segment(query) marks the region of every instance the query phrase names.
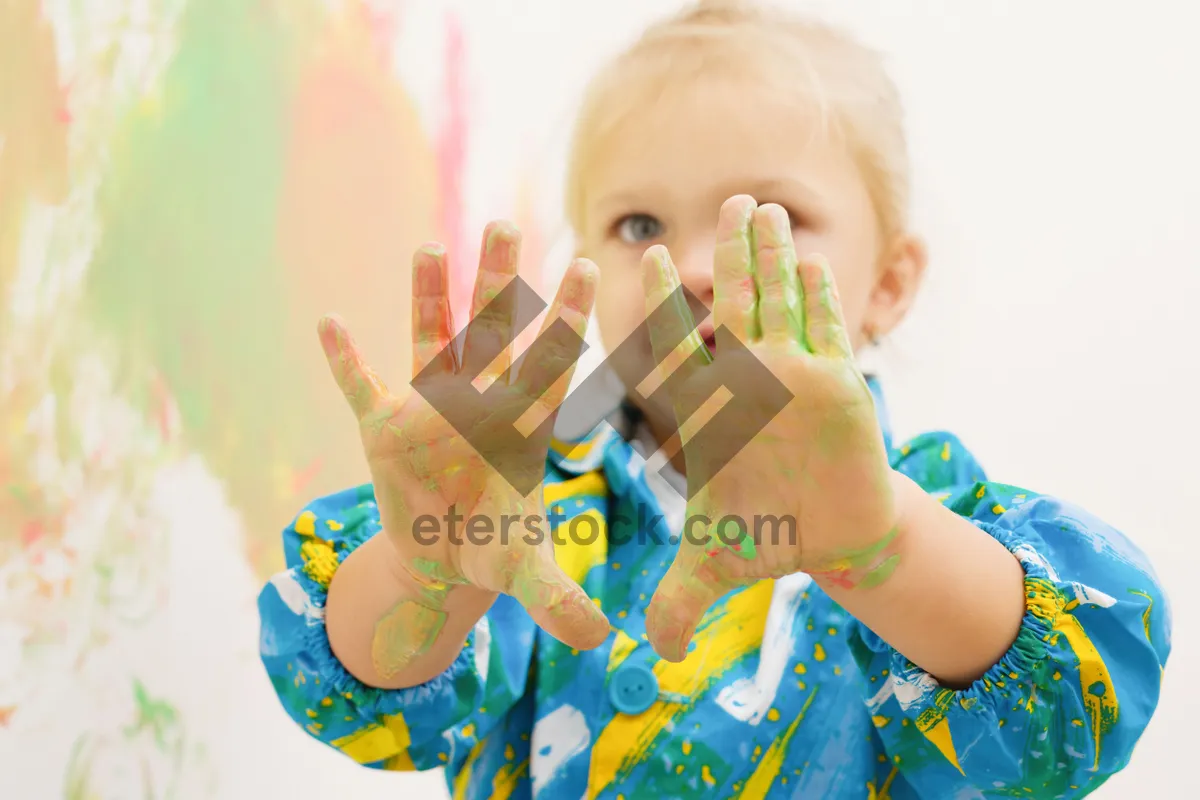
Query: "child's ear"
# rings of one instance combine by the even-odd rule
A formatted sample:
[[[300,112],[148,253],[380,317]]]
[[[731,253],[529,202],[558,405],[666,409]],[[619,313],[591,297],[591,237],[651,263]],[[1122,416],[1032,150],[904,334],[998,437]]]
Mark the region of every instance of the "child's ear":
[[[883,255],[864,319],[864,330],[875,338],[885,336],[900,323],[909,311],[922,284],[928,257],[925,243],[920,238],[910,234],[902,234],[895,239]]]

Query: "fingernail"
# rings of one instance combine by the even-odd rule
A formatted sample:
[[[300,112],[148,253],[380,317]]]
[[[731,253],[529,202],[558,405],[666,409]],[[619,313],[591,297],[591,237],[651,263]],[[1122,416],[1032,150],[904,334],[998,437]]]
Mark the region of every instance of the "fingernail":
[[[498,220],[489,225],[486,235],[484,250],[486,254],[490,254],[494,246],[498,241],[502,240],[510,242],[515,242],[520,235],[518,230],[511,222],[504,220]]]
[[[598,266],[590,260],[585,258],[577,258],[574,263],[579,271],[581,281],[584,285],[589,286],[595,284],[598,280]]]
[[[423,297],[437,296],[441,291],[441,275],[440,262],[436,260],[422,260],[414,266],[417,272],[416,281],[418,296]]]
[[[758,206],[753,197],[745,196],[745,200],[739,208],[740,213],[738,217],[739,229],[745,231],[749,229],[753,218],[754,213]]]
[[[591,262],[580,260],[573,263],[564,288],[564,303],[578,310],[589,294],[595,282],[595,269]]]
[[[728,199],[722,208],[723,216],[726,220],[731,218],[736,222],[736,226],[739,231],[748,226],[758,205],[756,201],[751,195],[737,195]]]
[[[677,641],[675,651],[678,657],[677,660],[681,661],[685,659],[689,649],[689,646],[694,634],[694,626],[682,630],[682,634]]]
[[[318,324],[318,338],[327,357],[332,358],[340,355],[339,337],[335,322],[335,318],[331,315],[321,319]]]
[[[791,240],[791,224],[787,212],[780,206],[776,204],[768,204],[759,207],[756,211],[756,221],[761,225],[760,235],[764,232],[768,235],[766,244],[775,248]]]

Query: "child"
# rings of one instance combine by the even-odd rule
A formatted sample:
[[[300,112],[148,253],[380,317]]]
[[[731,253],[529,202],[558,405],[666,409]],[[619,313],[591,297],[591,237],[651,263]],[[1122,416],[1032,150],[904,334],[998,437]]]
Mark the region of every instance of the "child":
[[[858,372],[852,356],[901,321],[920,285],[925,251],[906,228],[907,171],[900,105],[875,55],[833,29],[763,9],[710,1],[663,22],[600,74],[586,98],[573,147],[567,204],[582,256],[569,267],[535,347],[511,371],[512,292],[519,243],[512,227],[494,222],[485,233],[471,323],[455,355],[443,250],[427,246],[413,260],[414,388],[392,394],[377,381],[339,321],[323,319],[319,333],[332,370],[357,417],[374,483],[313,501],[283,533],[290,570],[273,578],[260,596],[262,658],[287,712],[314,737],[373,769],[444,768],[455,798],[744,797],[858,798],[1083,797],[1124,766],[1155,708],[1169,647],[1169,608],[1151,567],[1128,539],[1085,511],[1045,495],[990,481],[956,438],[940,432],[893,445],[878,385]],[[544,419],[561,403],[592,305],[628,400],[577,443],[551,442],[548,422],[514,438],[510,421],[531,402]],[[750,413],[719,411],[705,429],[687,413],[721,385],[751,392],[774,415],[748,445],[733,440]],[[480,374],[497,380],[479,411],[465,382]],[[661,444],[671,461],[659,474],[644,465]],[[533,471],[544,481],[528,495],[517,489]],[[733,515],[742,521],[732,533],[712,521]],[[681,284],[697,302],[690,309],[677,303]],[[657,370],[662,392],[640,386]]]

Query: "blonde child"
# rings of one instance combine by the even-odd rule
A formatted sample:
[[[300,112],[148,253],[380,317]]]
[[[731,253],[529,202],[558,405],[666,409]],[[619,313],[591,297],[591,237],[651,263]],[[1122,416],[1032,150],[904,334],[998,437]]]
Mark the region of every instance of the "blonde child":
[[[1170,612],[1153,570],[1127,538],[1085,511],[1046,495],[990,481],[956,438],[941,432],[892,443],[878,383],[859,372],[853,355],[898,325],[920,287],[926,253],[906,225],[908,173],[900,103],[876,55],[835,29],[760,7],[709,1],[652,27],[594,80],[584,101],[570,163],[566,208],[579,244],[535,348],[514,367],[509,351],[519,234],[505,223],[492,223],[484,236],[471,323],[456,354],[443,250],[434,244],[418,252],[413,264],[414,385],[393,393],[379,383],[336,318],[322,320],[319,338],[357,419],[374,483],[315,500],[283,531],[289,570],[272,579],[260,596],[262,658],[287,713],[312,736],[372,769],[445,769],[455,798],[744,797],[859,798],[1082,797],[1124,766],[1155,708],[1169,647]],[[592,311],[628,399],[579,442],[551,441],[550,429]],[[688,415],[720,386],[753,389],[773,414],[749,444],[732,441],[748,417]],[[463,379],[482,374],[494,383],[480,412]],[[509,412],[530,406],[541,415],[513,439]],[[765,535],[759,519],[792,520],[794,535]],[[661,445],[671,462],[659,473],[644,466]],[[653,374],[663,390],[641,386]]]

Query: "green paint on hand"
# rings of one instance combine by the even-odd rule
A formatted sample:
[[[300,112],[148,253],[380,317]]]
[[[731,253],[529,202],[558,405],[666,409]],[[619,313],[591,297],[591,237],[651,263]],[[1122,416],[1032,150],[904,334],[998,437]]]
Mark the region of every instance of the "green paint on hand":
[[[688,350],[699,353],[705,364],[711,364],[714,360],[697,328],[694,317],[687,303],[685,292],[679,291],[680,285],[677,279],[674,286],[669,287],[668,301],[671,305],[671,311],[677,318],[680,324],[690,331],[684,341]]]
[[[752,537],[747,534],[743,534],[742,540],[736,544],[729,547],[729,549],[742,558],[748,560],[754,559],[757,555],[756,545]]]
[[[503,238],[509,241],[513,241],[518,237],[518,233],[515,227],[506,222],[500,222],[491,227],[486,236],[484,250],[484,255],[490,255],[498,239]]]
[[[834,557],[840,567],[844,566],[849,569],[860,569],[869,565],[872,559],[876,557],[895,539],[900,529],[896,527],[873,544],[862,548],[844,550]]]
[[[421,598],[432,606],[441,608],[453,585],[463,585],[469,582],[465,578],[456,575],[450,570],[440,563],[429,559],[418,559],[413,560],[408,566],[408,572],[420,586]]]
[[[759,267],[757,255],[757,238],[754,231],[751,214],[747,216],[746,225],[744,231],[749,254],[749,271],[753,280],[754,290],[754,297],[749,314],[750,336],[752,340],[760,339],[762,335],[762,327],[759,308],[762,294],[759,276]]]
[[[444,612],[431,609],[409,600],[404,600],[399,603],[377,622],[372,643],[372,663],[378,674],[385,679],[392,679],[432,647],[444,626],[447,616]]]
[[[881,584],[888,579],[900,563],[900,554],[893,554],[877,564],[876,561],[896,538],[900,530],[897,526],[873,544],[860,548],[850,548],[832,554],[823,561],[819,568],[809,570],[809,574],[815,578],[819,577],[827,579],[833,584],[843,589],[870,588]],[[851,577],[863,571],[868,571],[860,578]]]
[[[439,562],[429,559],[418,558],[413,560],[412,564],[412,568],[424,577],[437,582],[456,583],[462,583],[462,579],[456,576],[447,568]]]
[[[789,256],[779,260],[780,278],[783,285],[783,292],[786,316],[790,332],[795,340],[809,353],[813,352],[813,348],[807,334],[803,297],[803,290],[798,277],[796,260],[789,250]]]
[[[715,556],[720,550],[725,549],[746,560],[752,560],[757,557],[757,548],[753,537],[739,524],[731,520],[724,520],[718,524],[716,543],[706,551],[709,556]]]
[[[900,562],[900,558],[899,554],[894,554],[878,566],[867,573],[859,584],[861,588],[874,588],[884,583],[894,572]]]

